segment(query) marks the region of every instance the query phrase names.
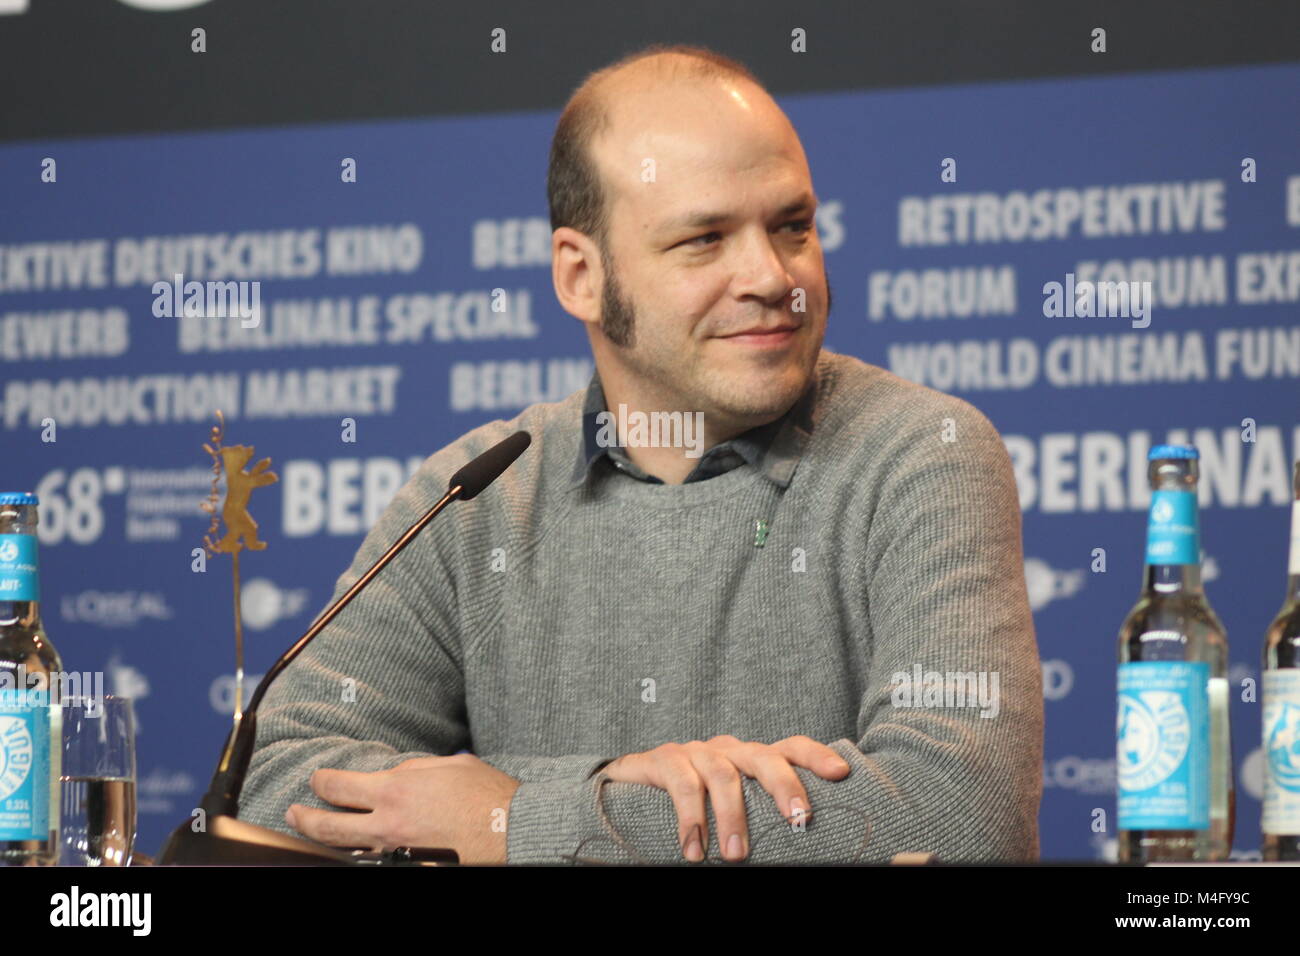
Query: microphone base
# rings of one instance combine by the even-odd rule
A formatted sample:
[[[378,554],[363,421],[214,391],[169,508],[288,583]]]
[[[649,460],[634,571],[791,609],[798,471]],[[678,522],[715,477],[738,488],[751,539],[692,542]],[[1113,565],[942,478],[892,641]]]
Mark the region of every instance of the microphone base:
[[[206,831],[194,832],[191,821],[184,823],[172,833],[156,861],[157,865],[205,865],[340,866],[359,865],[351,854],[222,814],[208,818]]]

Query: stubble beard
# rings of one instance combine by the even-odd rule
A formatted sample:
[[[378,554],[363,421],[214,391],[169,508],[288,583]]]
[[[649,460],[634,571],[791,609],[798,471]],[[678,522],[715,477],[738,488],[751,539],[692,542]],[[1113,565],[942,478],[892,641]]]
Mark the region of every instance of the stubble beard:
[[[612,257],[605,253],[606,271],[602,294],[600,328],[605,337],[623,353],[622,358],[641,378],[652,382],[696,407],[670,410],[694,411],[712,407],[729,416],[738,418],[775,417],[783,413],[801,395],[801,390],[792,386],[776,394],[764,389],[755,389],[750,382],[721,381],[718,377],[684,364],[681,356],[657,355],[648,363],[645,356],[635,353],[636,308],[620,286]],[[811,355],[801,356],[805,385],[815,370],[821,342]],[[831,293],[828,274],[826,280],[826,305],[829,314]],[[800,334],[810,334],[806,326]]]
[[[631,302],[625,296],[618,280],[614,260],[607,250],[602,250],[602,257],[606,267],[602,293],[600,325],[603,334],[615,345],[621,348],[630,350],[635,344],[635,310]]]

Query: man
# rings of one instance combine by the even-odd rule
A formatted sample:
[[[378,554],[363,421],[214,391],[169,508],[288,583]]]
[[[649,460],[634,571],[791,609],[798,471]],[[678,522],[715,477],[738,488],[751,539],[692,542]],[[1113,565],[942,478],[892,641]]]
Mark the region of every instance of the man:
[[[556,129],[548,186],[553,228],[553,282],[562,307],[586,324],[598,370],[588,391],[478,428],[429,458],[377,522],[336,588],[336,598],[444,491],[455,469],[520,427],[533,435],[533,445],[483,496],[440,515],[314,642],[266,695],[241,817],[342,847],[451,846],[465,862],[881,861],[911,850],[953,862],[1036,859],[1043,716],[1039,664],[1023,576],[1018,500],[1008,457],[992,424],[968,404],[821,348],[830,304],[808,164],[789,120],[742,65],[694,47],[653,47],[593,75],[573,96]],[[679,413],[675,443],[654,444],[630,421],[649,413]]]

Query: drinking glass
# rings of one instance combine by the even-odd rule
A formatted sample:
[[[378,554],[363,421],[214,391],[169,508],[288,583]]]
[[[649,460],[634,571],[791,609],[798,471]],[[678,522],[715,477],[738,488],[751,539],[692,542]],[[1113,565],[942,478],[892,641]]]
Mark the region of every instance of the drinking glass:
[[[65,697],[61,705],[63,750],[61,771],[60,866],[129,866],[136,832],[136,778],[135,723],[131,699],[112,695]]]

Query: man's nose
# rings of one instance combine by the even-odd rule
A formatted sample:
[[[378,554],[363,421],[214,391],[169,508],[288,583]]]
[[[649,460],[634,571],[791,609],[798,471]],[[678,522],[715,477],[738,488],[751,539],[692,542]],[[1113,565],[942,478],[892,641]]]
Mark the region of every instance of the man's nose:
[[[742,260],[738,267],[738,294],[758,296],[769,304],[776,304],[789,295],[794,286],[794,281],[771,236],[765,232],[745,244],[742,254]]]

